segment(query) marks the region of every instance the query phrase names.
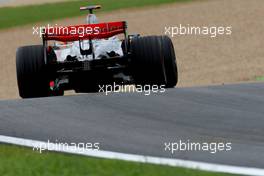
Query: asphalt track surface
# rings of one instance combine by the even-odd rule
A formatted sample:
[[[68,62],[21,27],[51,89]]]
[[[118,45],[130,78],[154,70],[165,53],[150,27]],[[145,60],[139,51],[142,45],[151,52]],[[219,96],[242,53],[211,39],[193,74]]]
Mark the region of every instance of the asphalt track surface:
[[[264,168],[264,84],[260,83],[253,84],[243,84],[194,88],[178,88],[169,90],[165,93],[149,96],[133,93],[117,93],[106,96],[103,94],[86,94],[82,95],[28,100],[14,100],[0,101],[0,135],[10,136],[45,141],[74,142],[78,143],[83,142],[100,142],[100,146],[102,150],[134,154],[139,154],[160,157],[164,157],[231,165]],[[164,150],[164,142],[177,142],[180,140],[184,141],[189,140],[193,142],[232,142],[232,151],[212,154],[210,152],[192,151],[177,152],[172,154]]]

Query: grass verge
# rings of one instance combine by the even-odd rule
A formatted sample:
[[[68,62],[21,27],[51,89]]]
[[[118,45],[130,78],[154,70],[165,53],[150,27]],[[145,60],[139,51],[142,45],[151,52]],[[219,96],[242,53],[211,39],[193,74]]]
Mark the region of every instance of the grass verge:
[[[264,81],[264,76],[259,76],[255,78],[257,82],[258,81]]]
[[[28,148],[26,148],[9,145],[0,144],[0,175],[7,176],[71,176],[75,175],[82,176],[89,176],[87,175],[96,176],[142,176],[210,176],[228,176],[228,174],[211,173],[207,172],[164,166],[137,163],[114,160],[100,159],[85,157],[81,156],[50,152],[45,152],[40,154]]]
[[[88,2],[88,3],[82,0],[83,1],[79,0],[75,1],[60,2],[37,5],[24,6],[14,7],[4,7],[0,8],[0,29],[8,28],[18,26],[40,22],[44,22],[63,18],[72,17],[78,16],[86,14],[85,12],[80,13],[79,8],[81,6],[96,4],[101,4],[103,7],[103,12],[111,11],[125,8],[140,7],[152,5],[157,5],[167,3],[192,1],[190,0],[95,0]]]

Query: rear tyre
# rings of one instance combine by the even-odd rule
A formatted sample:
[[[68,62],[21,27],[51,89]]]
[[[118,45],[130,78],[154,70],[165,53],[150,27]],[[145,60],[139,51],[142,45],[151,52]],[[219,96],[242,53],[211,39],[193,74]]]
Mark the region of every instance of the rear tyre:
[[[18,84],[19,94],[22,98],[30,98],[45,97],[49,96],[49,81],[47,73],[45,68],[44,51],[44,47],[41,45],[35,45],[33,46],[26,46],[18,48],[16,55],[17,80]]]
[[[162,39],[163,52],[164,58],[165,68],[167,81],[166,84],[166,88],[172,88],[176,86],[178,82],[178,72],[177,68],[176,57],[173,44],[171,40],[168,36],[163,36]]]
[[[132,77],[133,77],[136,85],[165,85],[166,83],[166,76],[164,59],[163,54],[163,50],[161,42],[162,42],[161,37],[157,36],[148,36],[146,37],[139,37],[133,38],[133,39],[131,43],[131,54],[132,52],[131,67]]]
[[[146,37],[137,37],[132,39],[131,46],[131,51],[132,55],[131,64],[131,69],[132,75],[136,84],[143,85],[163,85],[167,88],[171,88],[177,85],[178,79],[178,75],[176,62],[176,58],[174,48],[172,42],[170,38],[166,36],[148,36]]]

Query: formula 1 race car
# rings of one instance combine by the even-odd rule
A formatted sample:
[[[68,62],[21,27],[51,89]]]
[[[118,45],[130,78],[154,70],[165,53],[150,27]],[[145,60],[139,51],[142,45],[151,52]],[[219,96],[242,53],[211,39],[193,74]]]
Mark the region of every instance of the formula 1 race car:
[[[166,36],[148,36],[142,37],[138,34],[134,35],[127,35],[127,23],[124,21],[115,22],[99,23],[97,17],[92,13],[96,9],[100,9],[102,6],[93,6],[81,7],[80,11],[87,10],[89,11],[87,18],[86,24],[73,26],[61,27],[51,27],[43,29],[42,33],[43,45],[26,46],[18,48],[16,55],[17,78],[19,93],[22,98],[30,98],[54,96],[62,96],[66,90],[74,90],[78,93],[90,93],[99,91],[99,85],[107,85],[115,83],[121,85],[164,85],[165,88],[171,88],[177,85],[178,79],[176,60],[173,44],[170,38]]]

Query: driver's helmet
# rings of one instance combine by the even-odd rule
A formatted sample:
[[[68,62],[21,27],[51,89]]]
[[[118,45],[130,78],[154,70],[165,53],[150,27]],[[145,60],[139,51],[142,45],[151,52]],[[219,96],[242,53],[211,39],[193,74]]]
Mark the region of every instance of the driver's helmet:
[[[98,24],[99,22],[95,14],[88,14],[86,19],[86,23],[89,24]]]

